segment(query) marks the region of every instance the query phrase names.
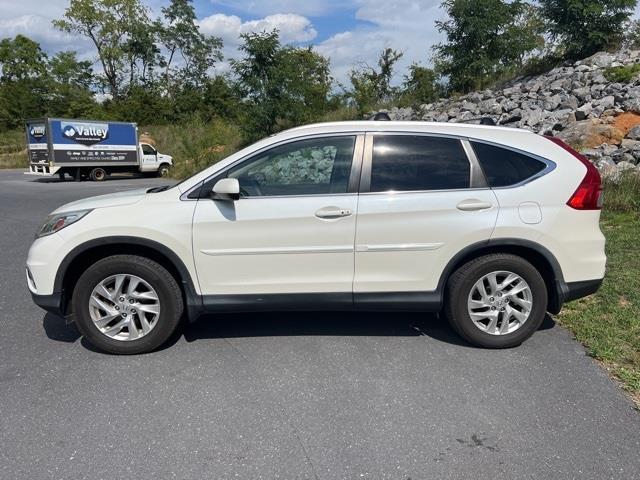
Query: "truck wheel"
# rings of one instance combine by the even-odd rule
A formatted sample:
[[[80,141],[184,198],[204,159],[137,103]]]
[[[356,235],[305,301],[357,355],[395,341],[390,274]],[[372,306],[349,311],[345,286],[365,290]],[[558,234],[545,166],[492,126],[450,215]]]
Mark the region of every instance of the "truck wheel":
[[[167,164],[163,164],[158,168],[157,175],[159,177],[167,177],[169,173],[169,165]]]
[[[94,181],[103,181],[106,177],[106,171],[102,168],[97,167],[91,170],[90,174],[90,178]]]

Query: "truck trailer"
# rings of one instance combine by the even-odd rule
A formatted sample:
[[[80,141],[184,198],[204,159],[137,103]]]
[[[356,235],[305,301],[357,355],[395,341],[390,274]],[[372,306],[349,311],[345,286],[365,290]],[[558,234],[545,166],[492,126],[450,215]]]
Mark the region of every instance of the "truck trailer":
[[[108,121],[47,118],[27,120],[26,131],[29,168],[26,174],[45,176],[58,175],[63,181],[66,173],[77,181],[87,178],[96,181],[103,181],[109,174],[128,172],[134,173],[155,174],[159,176],[167,176],[172,165],[172,156],[159,153],[151,143],[138,142],[138,129],[135,123]]]

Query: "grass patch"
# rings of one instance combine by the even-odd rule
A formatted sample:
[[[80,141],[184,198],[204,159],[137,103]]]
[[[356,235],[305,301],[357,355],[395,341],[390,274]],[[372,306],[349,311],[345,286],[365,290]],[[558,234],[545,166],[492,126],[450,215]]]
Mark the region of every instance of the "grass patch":
[[[630,83],[634,77],[640,74],[640,64],[630,64],[630,65],[606,68],[603,73],[606,79],[611,82],[616,83]]]
[[[159,152],[171,155],[174,160],[174,166],[171,170],[171,176],[175,178],[183,178],[214,164],[233,153],[242,146],[242,136],[240,130],[234,126],[219,120],[207,122],[197,119],[178,125],[146,126],[138,128],[140,136],[147,133],[154,139]]]
[[[19,129],[13,129],[15,130],[4,131],[0,131],[0,168],[27,168],[27,158],[25,132]]]
[[[569,328],[580,342],[585,345],[590,355],[604,363],[605,367],[621,381],[624,389],[628,391],[640,407],[640,248],[638,244],[640,229],[640,179],[628,177],[617,183],[606,183],[605,188],[605,206],[602,213],[601,228],[607,239],[606,249],[608,258],[606,275],[601,289],[594,295],[566,305],[558,318],[561,324]]]

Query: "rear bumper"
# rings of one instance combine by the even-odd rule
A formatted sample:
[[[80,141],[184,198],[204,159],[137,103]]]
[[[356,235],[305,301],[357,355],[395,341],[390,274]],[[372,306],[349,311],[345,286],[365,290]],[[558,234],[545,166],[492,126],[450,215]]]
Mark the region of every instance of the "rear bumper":
[[[564,303],[588,296],[596,292],[600,287],[604,279],[594,279],[592,280],[573,282],[567,282],[556,280],[556,295],[549,298],[548,311],[553,314],[556,314],[560,312]]]
[[[593,280],[565,283],[561,285],[560,293],[561,293],[562,302],[567,302],[588,296],[596,292],[600,287],[604,279],[595,279]]]
[[[52,166],[47,163],[41,164],[30,164],[28,171],[24,172],[25,175],[35,175],[43,177],[48,177],[53,176],[57,174],[61,167],[57,166]]]

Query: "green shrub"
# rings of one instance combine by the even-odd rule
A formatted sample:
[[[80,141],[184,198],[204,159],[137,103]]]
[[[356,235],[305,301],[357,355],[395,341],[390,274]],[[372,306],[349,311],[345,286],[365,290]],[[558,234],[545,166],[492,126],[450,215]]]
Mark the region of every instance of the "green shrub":
[[[605,78],[611,82],[616,83],[629,83],[636,76],[640,73],[640,64],[633,64],[629,65],[616,67],[611,67],[604,70],[604,74]]]
[[[238,127],[218,119],[208,122],[195,118],[185,122],[174,125],[149,126],[139,127],[139,134],[148,133],[155,141],[159,151],[173,156],[174,166],[171,171],[171,175],[176,178],[184,178],[217,162],[238,150],[242,144],[242,136]]]

